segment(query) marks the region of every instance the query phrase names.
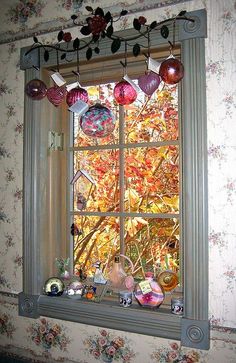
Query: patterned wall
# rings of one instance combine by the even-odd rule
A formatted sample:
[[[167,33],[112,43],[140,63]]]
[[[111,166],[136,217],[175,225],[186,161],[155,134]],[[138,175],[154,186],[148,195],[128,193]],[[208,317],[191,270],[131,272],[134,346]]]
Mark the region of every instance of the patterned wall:
[[[235,46],[236,22],[236,0],[211,0],[175,1],[175,6],[161,7],[174,1],[158,1],[158,10],[150,10],[157,2],[145,1],[147,21],[160,20],[184,9],[189,11],[203,8],[207,8],[208,20],[208,37],[206,41],[207,111],[208,122],[209,232],[210,275],[209,288],[210,303],[209,318],[214,328],[211,332],[211,348],[209,352],[197,351],[181,348],[178,342],[161,339],[83,325],[42,318],[36,321],[18,316],[16,299],[0,295],[0,345],[2,349],[31,357],[31,361],[38,359],[49,362],[53,359],[58,361],[89,362],[110,361],[138,363],[145,362],[236,362],[236,338],[234,330],[236,323],[235,305],[236,301],[236,267],[234,255],[236,232],[236,225],[233,217],[236,213],[236,123],[236,97],[235,84],[236,68],[235,64],[236,52]],[[50,29],[52,19],[56,22],[65,21],[78,9],[85,15],[85,5],[101,6],[106,7],[108,1],[55,0],[47,1],[40,0],[2,1],[4,16],[0,26],[0,41],[7,41],[0,46],[1,67],[0,72],[0,172],[1,176],[0,197],[0,223],[1,227],[0,244],[0,291],[18,293],[22,288],[22,172],[24,78],[23,72],[19,69],[19,58],[20,48],[32,44],[30,39],[7,42],[8,37],[26,36],[34,29]],[[128,0],[123,2],[112,1],[108,4],[115,10],[128,6],[133,10],[144,7],[143,1]],[[125,17],[119,28],[129,27],[133,17]],[[56,33],[41,35],[44,40],[55,40]]]

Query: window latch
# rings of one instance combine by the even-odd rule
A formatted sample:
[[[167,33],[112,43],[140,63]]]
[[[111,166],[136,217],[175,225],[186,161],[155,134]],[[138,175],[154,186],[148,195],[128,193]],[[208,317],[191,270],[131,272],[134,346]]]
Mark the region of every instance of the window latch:
[[[49,131],[48,144],[48,146],[49,150],[53,150],[53,151],[57,150],[62,151],[63,149],[64,134],[63,133],[59,133],[54,131]]]

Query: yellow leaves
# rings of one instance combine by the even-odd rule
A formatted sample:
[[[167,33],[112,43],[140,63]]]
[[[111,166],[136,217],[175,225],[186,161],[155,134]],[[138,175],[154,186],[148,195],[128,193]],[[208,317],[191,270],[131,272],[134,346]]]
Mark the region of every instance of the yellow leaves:
[[[163,202],[167,205],[171,207],[173,211],[174,210],[175,211],[179,209],[179,196],[175,196],[171,197],[163,197]]]
[[[132,237],[134,237],[137,233],[140,228],[139,229],[139,224],[144,225],[148,225],[148,222],[142,218],[140,217],[136,217],[132,219],[128,219],[126,227],[127,230],[129,235]]]
[[[125,193],[125,200],[129,201],[128,202],[129,207],[131,208],[135,207],[138,202],[139,204],[140,197],[138,193],[137,193],[135,189],[129,188],[131,189],[126,190]]]

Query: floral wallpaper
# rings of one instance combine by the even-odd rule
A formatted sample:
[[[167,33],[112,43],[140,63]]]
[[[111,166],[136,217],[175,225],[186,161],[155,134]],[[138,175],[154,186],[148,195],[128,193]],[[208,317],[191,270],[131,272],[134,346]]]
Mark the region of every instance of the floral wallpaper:
[[[22,185],[23,135],[24,75],[19,66],[20,48],[31,44],[27,30],[33,29],[52,20],[56,22],[65,21],[75,11],[83,11],[87,4],[105,5],[105,1],[91,1],[53,0],[49,2],[41,0],[3,0],[4,8],[4,21],[0,25],[0,41],[3,34],[13,38],[21,29],[24,35],[21,40],[9,42],[0,45],[1,68],[0,73],[0,173],[1,177],[0,192],[0,223],[1,227],[0,244],[0,351],[28,358],[30,362],[75,362],[79,363],[102,362],[128,362],[133,363],[154,362],[223,362],[232,363],[236,361],[236,316],[235,312],[236,294],[236,266],[233,254],[235,249],[236,225],[233,217],[236,213],[236,127],[235,122],[236,114],[235,67],[236,0],[208,0],[176,1],[177,5],[167,7],[172,1],[159,1],[155,11],[149,10],[153,5],[153,1],[146,1],[145,17],[151,21],[163,19],[184,9],[190,11],[206,7],[208,19],[208,37],[206,41],[207,119],[208,127],[209,229],[209,297],[210,301],[209,316],[211,323],[211,349],[207,351],[200,351],[184,348],[177,342],[169,340],[106,329],[41,317],[40,319],[34,320],[18,316],[17,298],[14,296],[22,290]],[[144,1],[127,0],[123,2],[111,1],[110,5],[115,9],[126,5],[144,7]],[[132,17],[126,16],[120,24],[120,28],[129,27]],[[45,40],[54,40],[57,34],[53,33],[40,35]],[[136,15],[143,15],[145,11],[141,10]],[[53,26],[48,23],[49,30],[52,32]],[[3,294],[9,293],[10,297]]]

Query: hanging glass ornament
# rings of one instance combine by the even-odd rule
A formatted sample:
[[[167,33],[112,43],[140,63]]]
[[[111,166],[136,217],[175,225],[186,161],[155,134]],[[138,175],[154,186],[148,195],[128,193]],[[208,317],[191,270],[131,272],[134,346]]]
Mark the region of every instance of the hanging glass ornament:
[[[29,97],[34,100],[40,100],[44,98],[46,96],[47,92],[47,88],[44,82],[38,79],[33,79],[26,84],[25,88],[25,92],[27,95]]]
[[[159,74],[163,81],[168,84],[172,85],[178,83],[184,76],[184,67],[182,63],[177,59],[172,56],[171,56],[161,63],[159,71]]]
[[[62,87],[54,86],[50,88],[49,88],[47,92],[47,97],[49,101],[50,102],[56,107],[58,107],[62,102],[67,92],[66,87]]]
[[[88,111],[81,117],[80,121],[80,125],[82,130],[87,136],[94,137],[102,138],[107,136],[111,134],[114,130],[115,126],[115,118],[113,114],[109,109],[105,107],[100,104],[94,104],[96,105],[90,107]]]
[[[132,103],[136,100],[137,96],[137,93],[133,86],[125,80],[123,80],[116,84],[116,85],[114,89],[114,97],[118,104],[123,105],[128,105]]]
[[[76,101],[81,100],[86,103],[88,102],[88,92],[84,89],[80,87],[75,87],[77,88],[74,88],[67,93],[66,100],[68,106],[71,107],[74,103],[75,105]]]
[[[140,76],[138,79],[138,84],[140,88],[146,95],[151,96],[158,88],[161,81],[161,79],[159,75],[151,71],[149,72],[148,72],[144,75]]]

